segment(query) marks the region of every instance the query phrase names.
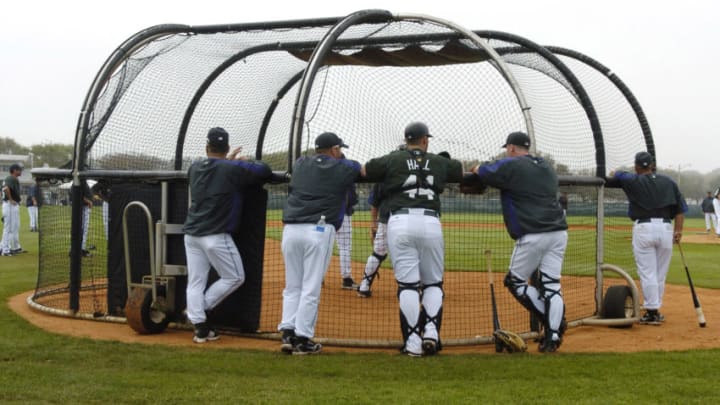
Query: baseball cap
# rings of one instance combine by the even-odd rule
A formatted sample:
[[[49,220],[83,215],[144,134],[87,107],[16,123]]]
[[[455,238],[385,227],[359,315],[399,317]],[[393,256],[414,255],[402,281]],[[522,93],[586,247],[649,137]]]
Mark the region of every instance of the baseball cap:
[[[215,127],[210,129],[207,135],[207,144],[217,147],[224,147],[229,146],[229,136],[228,132],[224,129],[219,127]]]
[[[330,148],[336,146],[343,148],[349,148],[335,133],[329,132],[324,132],[316,137],[315,142],[315,149],[325,149]]]
[[[514,145],[529,148],[531,143],[529,137],[526,133],[517,131],[519,132],[513,132],[509,134],[506,140],[505,144],[502,145],[503,148],[509,145]]]
[[[645,151],[640,151],[642,152],[638,152],[635,156],[635,165],[637,166],[644,167],[648,167],[652,164],[654,160],[651,154]]]
[[[412,122],[406,126],[405,131],[405,139],[407,140],[418,139],[424,136],[431,137],[433,136],[429,132],[427,125],[421,122]]]
[[[13,173],[12,172],[17,170],[21,171],[23,170],[23,166],[21,164],[15,163],[9,166],[9,172]]]

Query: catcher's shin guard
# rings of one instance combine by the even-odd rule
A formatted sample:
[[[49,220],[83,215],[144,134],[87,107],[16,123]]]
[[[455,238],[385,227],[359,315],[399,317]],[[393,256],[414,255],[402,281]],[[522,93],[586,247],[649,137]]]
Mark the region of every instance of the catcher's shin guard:
[[[435,283],[422,286],[422,307],[420,319],[423,332],[423,338],[434,340],[439,343],[440,339],[440,331],[442,322],[443,306],[443,300],[444,294],[442,281]]]
[[[504,284],[519,303],[540,319],[544,319],[544,313],[545,305],[540,300],[540,292],[534,287],[529,285],[526,280],[517,277],[508,272],[504,280]],[[528,291],[535,291],[536,299],[533,299],[528,293]]]
[[[560,279],[551,277],[545,273],[538,271],[537,283],[539,292],[544,302],[545,313],[543,318],[544,326],[546,330],[546,339],[551,339],[555,333],[560,341],[567,327],[564,319],[565,307],[561,291]]]
[[[378,271],[382,263],[386,258],[388,254],[381,255],[373,251],[372,255],[369,259],[364,272],[363,278],[367,283],[368,288],[371,287],[375,277],[379,277]]]
[[[406,344],[412,334],[416,334],[418,338],[418,343],[422,332],[420,322],[421,316],[420,312],[419,293],[420,283],[404,283],[398,282],[398,298],[400,302],[400,323],[403,340]]]

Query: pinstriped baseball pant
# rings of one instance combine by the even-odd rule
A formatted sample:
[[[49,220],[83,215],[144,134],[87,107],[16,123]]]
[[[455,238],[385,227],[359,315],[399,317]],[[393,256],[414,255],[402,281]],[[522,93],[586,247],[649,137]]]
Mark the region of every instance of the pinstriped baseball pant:
[[[203,236],[185,235],[184,239],[186,252],[188,277],[188,283],[186,291],[187,297],[187,316],[191,323],[196,324],[207,321],[205,311],[212,309],[243,284],[245,277],[244,269],[239,252],[231,236],[226,233]],[[220,278],[206,289],[208,277],[211,266],[215,269]]]

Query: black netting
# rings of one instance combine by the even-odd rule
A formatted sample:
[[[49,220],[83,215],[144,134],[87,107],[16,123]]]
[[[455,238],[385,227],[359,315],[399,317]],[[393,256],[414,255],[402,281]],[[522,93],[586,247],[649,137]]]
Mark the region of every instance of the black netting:
[[[290,171],[290,150],[310,151],[313,139],[323,131],[337,132],[349,146],[346,156],[362,162],[395,149],[402,140],[403,128],[411,121],[425,121],[431,130],[430,152],[447,151],[469,169],[473,164],[498,157],[508,132],[530,129],[515,91],[492,62],[487,51],[444,27],[412,20],[355,25],[343,33],[313,77],[303,117],[295,117],[302,76],[311,54],[331,24],[283,29],[196,27],[181,33],[162,35],[132,49],[108,74],[99,98],[86,108],[91,115],[84,144],[86,152],[82,175],[107,186],[110,191],[109,239],[104,236],[101,199],[96,201],[91,217],[87,244],[95,247],[81,261],[81,312],[122,315],[127,293],[121,222],[118,217],[130,201],[143,201],[152,210],[153,222],[159,220],[161,179],[172,178],[169,223],[182,224],[187,207],[184,173],[191,162],[205,156],[205,137],[209,127],[222,126],[230,133],[231,146],[243,146],[246,156],[261,156],[276,172]],[[598,142],[604,137],[607,168],[628,164],[636,151],[645,149],[643,133],[623,94],[596,69],[567,55],[552,61],[548,52],[507,36],[486,33],[488,43],[500,54],[526,98],[532,120],[535,152],[549,159],[560,175],[596,175]],[[453,183],[443,196],[443,226],[446,242],[446,300],[442,338],[458,342],[489,335],[492,327],[485,250],[490,250],[503,327],[518,331],[531,330],[528,315],[501,285],[514,244],[504,229],[497,190],[478,197],[461,195]],[[625,225],[617,219],[624,200],[606,189],[605,258],[598,258],[598,190],[595,186],[561,185],[568,196],[569,243],[563,270],[563,286],[569,321],[595,314],[595,274],[598,260],[633,268],[632,259],[617,252],[628,252]],[[354,292],[342,289],[336,250],[323,287],[317,336],[362,344],[400,340],[396,287],[389,260],[384,263],[370,299],[359,299]],[[38,176],[48,201],[40,212],[40,272],[35,300],[50,307],[68,309],[71,240],[78,241],[83,235],[70,235],[71,213],[68,188],[61,187],[69,172]],[[261,301],[257,331],[274,333],[280,320],[285,271],[280,251],[282,206],[287,194],[287,184],[267,186],[268,196],[261,281],[254,287]],[[372,248],[369,236],[368,184],[359,184],[360,201],[353,219],[352,273],[358,283]],[[140,282],[148,267],[146,221],[129,216],[133,258],[132,282]],[[185,262],[181,235],[169,237],[169,262],[181,265]],[[178,276],[175,319],[179,319],[184,302],[184,276]],[[302,118],[300,145],[292,145],[291,134],[294,118]],[[592,107],[596,108],[601,128],[591,126]],[[230,322],[223,325],[247,330]],[[575,78],[563,74],[571,70]]]

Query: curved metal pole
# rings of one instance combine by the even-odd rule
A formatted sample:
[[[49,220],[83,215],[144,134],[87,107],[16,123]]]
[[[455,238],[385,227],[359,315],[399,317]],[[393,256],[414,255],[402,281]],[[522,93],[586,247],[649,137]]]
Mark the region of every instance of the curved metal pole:
[[[361,22],[367,22],[368,20],[381,21],[388,21],[392,19],[392,14],[384,10],[364,10],[348,15],[329,30],[314,49],[303,75],[294,109],[292,128],[289,141],[288,168],[288,172],[292,172],[293,164],[300,154],[300,150],[302,129],[310,91],[316,74],[323,62],[326,55],[334,44],[339,36],[350,27]]]
[[[616,86],[626,99],[635,114],[642,131],[648,152],[656,159],[656,154],[651,130],[644,112],[638,101],[634,95],[621,79],[617,75],[604,65],[588,56],[578,52],[566,48],[551,46],[546,46],[546,49],[556,54],[565,56],[579,61],[587,65],[596,70],[606,77]]]
[[[461,26],[446,20],[422,14],[398,14],[395,19],[404,20],[411,20],[430,21],[447,27],[464,35],[476,45],[480,47],[490,56],[494,66],[509,84],[517,99],[524,117],[528,134],[532,140],[531,145],[531,152],[535,153],[535,145],[536,145],[530,109],[519,85],[505,62],[492,47],[487,44],[475,33]]]
[[[279,103],[284,97],[287,92],[302,78],[303,70],[301,70],[288,81],[277,93],[267,110],[263,120],[259,131],[256,149],[256,160],[262,160],[262,150],[264,143],[266,133],[271,119]]]
[[[254,54],[263,52],[279,50],[285,50],[283,44],[275,43],[256,46],[245,49],[235,54],[216,67],[205,79],[198,88],[186,109],[179,131],[177,139],[175,157],[175,170],[181,170],[182,166],[182,159],[185,140],[191,119],[200,101],[214,81],[224,72],[238,62]],[[303,48],[310,48],[314,46],[316,42],[312,41],[292,43],[292,47]]]
[[[540,55],[561,72],[576,94],[579,102],[583,108],[589,121],[595,145],[596,153],[596,177],[604,177],[606,168],[604,141],[599,119],[596,111],[591,99],[582,84],[569,67],[564,63],[554,54],[546,48],[525,38],[512,34],[495,31],[474,31],[480,36],[509,42],[513,42],[534,52]],[[551,78],[553,76],[545,75]]]

